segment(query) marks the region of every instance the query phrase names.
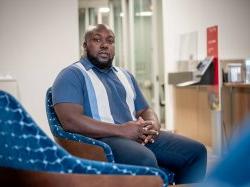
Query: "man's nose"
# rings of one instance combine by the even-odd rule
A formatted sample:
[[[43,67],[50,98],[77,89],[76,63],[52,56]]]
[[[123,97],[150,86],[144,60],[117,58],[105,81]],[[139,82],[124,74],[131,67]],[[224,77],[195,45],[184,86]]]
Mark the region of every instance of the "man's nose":
[[[102,41],[100,45],[101,48],[108,48],[108,42],[104,41]]]

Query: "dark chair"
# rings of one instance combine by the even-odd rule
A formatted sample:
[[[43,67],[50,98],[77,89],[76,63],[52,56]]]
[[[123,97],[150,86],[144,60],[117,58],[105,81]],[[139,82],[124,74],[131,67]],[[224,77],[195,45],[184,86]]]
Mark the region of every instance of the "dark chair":
[[[4,186],[10,186],[10,184],[16,184],[20,186],[91,186],[95,187],[100,186],[104,187],[111,186],[137,186],[141,185],[146,186],[167,186],[168,182],[168,178],[165,173],[158,169],[150,167],[143,167],[110,163],[83,159],[74,156],[70,154],[50,139],[39,127],[16,99],[9,94],[3,91],[0,91],[0,184]]]

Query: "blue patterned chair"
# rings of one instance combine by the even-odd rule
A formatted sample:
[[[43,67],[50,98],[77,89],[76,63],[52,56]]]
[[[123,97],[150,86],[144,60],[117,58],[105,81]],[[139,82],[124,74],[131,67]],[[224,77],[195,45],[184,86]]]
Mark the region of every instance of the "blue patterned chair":
[[[168,178],[164,172],[158,169],[149,167],[143,167],[110,163],[83,159],[72,155],[51,140],[38,126],[21,105],[9,94],[3,91],[0,91],[0,174],[0,182],[6,178],[10,170],[14,170],[14,174],[17,174],[19,170],[24,172],[26,177],[14,178],[8,182],[12,183],[21,178],[26,181],[26,185],[31,183],[27,182],[32,180],[36,182],[43,180],[43,185],[53,186],[46,178],[51,178],[59,184],[59,186],[65,186],[70,184],[74,184],[78,181],[80,186],[132,186],[143,182],[142,186],[148,186],[148,184],[160,186],[162,185],[167,186],[168,182]],[[37,174],[30,178],[29,172]],[[12,179],[10,175],[8,179]]]
[[[47,91],[45,105],[46,103],[46,110],[48,122],[52,133],[56,142],[63,147],[72,154],[76,156],[93,160],[103,161],[114,162],[114,158],[110,146],[103,142],[84,136],[80,134],[68,132],[63,129],[58,119],[53,107],[52,100],[52,92],[50,87]],[[81,151],[84,150],[86,151]]]

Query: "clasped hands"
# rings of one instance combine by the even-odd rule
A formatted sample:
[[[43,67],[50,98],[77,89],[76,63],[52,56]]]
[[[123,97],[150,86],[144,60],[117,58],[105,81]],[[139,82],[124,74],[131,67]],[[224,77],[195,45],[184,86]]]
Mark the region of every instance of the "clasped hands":
[[[140,126],[144,126],[142,128],[142,135],[140,135],[138,142],[142,144],[143,145],[144,145],[148,143],[154,143],[154,138],[159,135],[159,133],[155,126],[153,121],[147,121],[143,120],[140,116],[137,121],[140,125]]]
[[[154,140],[159,133],[157,126],[153,120],[144,120],[140,117],[135,121],[130,121],[119,126],[118,126],[120,129],[122,133],[121,133],[123,137],[128,138],[144,145],[148,143],[154,143]]]

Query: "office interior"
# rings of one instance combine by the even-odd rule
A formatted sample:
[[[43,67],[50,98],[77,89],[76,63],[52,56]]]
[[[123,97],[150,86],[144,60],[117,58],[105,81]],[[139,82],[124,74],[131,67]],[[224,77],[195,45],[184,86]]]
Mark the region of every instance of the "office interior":
[[[0,89],[6,90],[18,99],[49,137],[53,138],[47,120],[45,106],[45,97],[47,89],[51,86],[58,73],[65,67],[74,62],[78,61],[83,52],[82,45],[84,31],[88,25],[103,23],[113,28],[116,36],[116,52],[114,64],[128,69],[136,78],[143,93],[151,107],[155,110],[161,122],[163,129],[184,135],[200,141],[206,145],[209,151],[212,166],[227,148],[235,130],[240,129],[240,122],[244,120],[250,110],[250,85],[247,81],[247,76],[243,76],[244,71],[241,72],[242,79],[230,82],[224,79],[224,74],[228,69],[228,64],[239,64],[242,68],[250,59],[250,0],[244,0],[155,0],[35,0],[0,0]],[[169,83],[169,73],[194,70],[197,64],[207,57],[207,27],[218,26],[218,46],[219,82],[217,86],[200,84],[180,87]],[[218,106],[213,108],[209,100],[211,91],[215,86],[218,91]]]

